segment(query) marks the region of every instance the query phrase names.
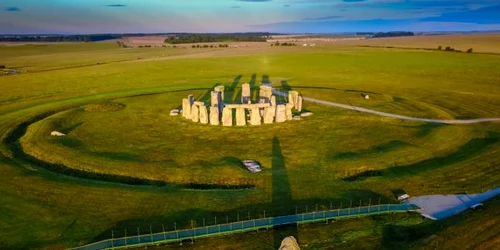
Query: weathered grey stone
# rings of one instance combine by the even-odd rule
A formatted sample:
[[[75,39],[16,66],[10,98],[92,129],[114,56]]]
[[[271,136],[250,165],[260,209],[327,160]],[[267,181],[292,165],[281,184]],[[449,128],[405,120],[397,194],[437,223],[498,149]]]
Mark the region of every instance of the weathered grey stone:
[[[248,104],[250,102],[251,104],[251,96],[250,85],[248,83],[244,83],[242,86],[242,90],[241,101],[242,104]]]
[[[216,91],[212,91],[211,94],[211,102],[210,107],[218,107],[218,108],[220,107],[221,97],[221,93]]]
[[[272,95],[270,101],[271,106],[275,107],[277,105],[276,96]]]
[[[313,115],[313,113],[311,112],[304,112],[299,115],[302,117],[307,117]]]
[[[221,99],[223,103],[223,101],[225,96],[224,95],[224,86],[220,85],[215,87],[214,86],[214,91],[220,92],[221,96]]]
[[[244,108],[237,108],[236,111],[236,125],[239,126],[244,126],[246,125],[246,121],[245,110]]]
[[[270,103],[270,101],[272,94],[272,87],[268,85],[260,85],[259,96],[259,103]]]
[[[188,95],[189,102],[191,106],[194,104],[195,100],[194,96],[192,95]]]
[[[175,116],[179,115],[180,111],[178,109],[174,109],[170,111],[170,116]]]
[[[298,96],[297,99],[296,103],[295,104],[295,109],[300,112],[301,111],[302,111],[303,98],[302,96]]]
[[[199,107],[197,105],[193,105],[191,108],[191,120],[194,122],[199,122]]]
[[[182,107],[183,111],[182,113],[184,118],[189,119],[191,119],[191,104],[189,99],[188,98],[184,98],[182,102]]]
[[[271,124],[273,123],[276,111],[276,107],[268,107],[264,108],[264,123],[267,124]]]
[[[204,105],[200,106],[199,107],[199,117],[200,123],[204,124],[208,124],[209,120],[208,119],[208,114],[207,107]]]
[[[239,108],[251,109],[256,107],[259,108],[264,108],[270,106],[270,104],[266,103],[260,103],[258,104],[226,104],[225,107],[234,108],[236,109]]]
[[[261,117],[259,108],[253,108],[251,111],[251,115],[250,124],[253,125],[261,125],[262,119]]]
[[[291,103],[294,107],[298,100],[297,99],[297,98],[299,95],[297,91],[289,91],[288,94],[288,103]]]
[[[222,115],[222,120],[223,126],[232,126],[233,122],[233,112],[231,108],[224,107]]]
[[[213,125],[219,125],[220,123],[219,108],[217,107],[210,107],[210,124]]]
[[[276,106],[276,115],[275,113],[276,118],[276,122],[280,122],[278,123],[285,122],[286,120],[286,105],[282,104],[280,104]]]
[[[293,119],[293,115],[292,111],[293,105],[291,103],[287,103],[285,106],[285,110],[286,120],[291,120]]]
[[[205,103],[200,101],[194,101],[193,105],[200,106],[205,106]]]

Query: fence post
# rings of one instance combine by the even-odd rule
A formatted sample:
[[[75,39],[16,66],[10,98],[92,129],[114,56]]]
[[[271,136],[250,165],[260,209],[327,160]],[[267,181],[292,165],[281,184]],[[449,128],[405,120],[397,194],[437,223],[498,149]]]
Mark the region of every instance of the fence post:
[[[127,232],[126,227],[124,231],[125,231],[125,244],[127,247],[128,242],[127,244]]]
[[[358,209],[358,216],[360,214],[361,208],[361,200],[360,198],[360,203]]]
[[[112,245],[112,249],[114,249],[114,234],[113,230],[111,230],[112,238],[112,242],[111,240]]]
[[[369,198],[369,205],[368,212],[370,212],[371,204],[371,198]]]
[[[166,237],[164,225],[162,222],[162,226],[163,236],[165,237],[163,237],[166,242]]]
[[[141,243],[140,234],[139,227],[137,227],[138,240],[139,244]]]
[[[152,225],[150,223],[150,237],[152,243],[153,241],[152,229]]]

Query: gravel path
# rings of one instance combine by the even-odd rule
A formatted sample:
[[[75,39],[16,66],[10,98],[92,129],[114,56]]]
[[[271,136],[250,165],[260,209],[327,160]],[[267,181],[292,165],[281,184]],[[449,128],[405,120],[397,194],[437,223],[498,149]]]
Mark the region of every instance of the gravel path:
[[[303,100],[306,101],[325,105],[347,109],[381,116],[388,117],[405,120],[418,121],[426,122],[430,123],[449,124],[470,124],[474,123],[495,122],[500,122],[500,118],[483,118],[477,119],[455,120],[446,120],[432,119],[413,117],[406,116],[389,113],[372,110],[364,108],[332,102],[307,97],[303,97]],[[272,92],[277,95],[288,97],[289,94],[275,90]]]

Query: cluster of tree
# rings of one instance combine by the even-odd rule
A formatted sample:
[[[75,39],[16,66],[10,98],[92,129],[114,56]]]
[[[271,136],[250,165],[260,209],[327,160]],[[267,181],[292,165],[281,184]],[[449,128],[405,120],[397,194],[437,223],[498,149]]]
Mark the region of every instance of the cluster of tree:
[[[5,69],[7,67],[4,65],[0,65],[0,69]]]
[[[198,45],[192,45],[192,48],[218,48],[216,47],[223,48],[227,48],[230,46],[227,44],[211,45],[206,44],[202,45],[196,44]]]
[[[453,48],[449,46],[446,46],[444,49],[444,51],[455,52],[462,52],[462,50],[458,50]],[[469,48],[466,52],[468,53],[472,53],[473,52],[473,48]],[[442,46],[438,46],[437,50],[443,50]]]
[[[250,42],[265,42],[267,38],[271,35],[267,33],[232,33],[230,34],[195,34],[177,35],[168,37],[165,41],[165,43],[173,44],[196,43],[221,42],[233,41]]]
[[[109,40],[121,38],[121,35],[109,34],[97,34],[93,35],[21,35],[9,36],[11,35],[0,36],[0,41],[3,42],[88,42]]]
[[[121,48],[127,48],[128,46],[122,41],[117,41],[118,46]]]
[[[138,48],[148,48],[155,47],[159,47],[159,46],[145,45],[139,45]],[[167,45],[162,45],[161,47],[165,48],[166,46]],[[175,48],[176,48],[176,46],[172,46]]]
[[[411,36],[412,36],[416,35],[412,32],[400,31],[393,31],[391,32],[380,32],[372,34],[371,35],[370,37],[373,38],[392,37]]]
[[[297,46],[297,44],[293,43],[286,43],[288,42],[281,43],[278,41],[276,42],[271,44],[271,46]]]

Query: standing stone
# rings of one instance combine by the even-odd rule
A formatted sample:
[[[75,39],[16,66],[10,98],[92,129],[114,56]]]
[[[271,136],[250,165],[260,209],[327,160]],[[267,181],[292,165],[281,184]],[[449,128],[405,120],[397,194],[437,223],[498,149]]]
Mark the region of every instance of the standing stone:
[[[276,107],[277,101],[276,100],[276,96],[272,95],[270,100],[270,104],[272,107]]]
[[[224,86],[220,85],[218,87],[217,85],[214,89],[214,91],[219,92],[221,97],[222,102],[223,104],[224,96]]]
[[[195,100],[194,96],[192,95],[188,95],[189,102],[191,106],[194,104]]]
[[[232,109],[230,108],[225,107],[223,110],[222,116],[222,120],[223,126],[232,126],[233,120]]]
[[[242,90],[241,101],[242,104],[246,104],[251,103],[251,96],[250,85],[248,83],[244,83],[242,86]]]
[[[183,117],[187,119],[191,119],[191,104],[189,99],[188,98],[184,98],[182,102],[182,108],[183,112],[182,113]]]
[[[221,102],[220,94],[221,96],[220,92],[214,91],[212,91],[211,94],[211,102],[210,107],[219,107],[220,105],[220,100]]]
[[[302,112],[302,106],[303,100],[302,96],[298,96],[297,98],[297,102],[295,104],[295,109],[300,112],[301,110]]]
[[[286,120],[286,105],[282,104],[280,104],[276,106],[276,122],[280,122],[279,123],[287,121]]]
[[[219,108],[217,107],[210,107],[210,124],[213,125],[219,125],[220,123],[219,112]]]
[[[239,126],[244,126],[246,125],[246,121],[245,110],[244,108],[237,108],[236,111],[236,125]]]
[[[293,119],[293,115],[292,111],[293,105],[291,103],[287,103],[285,106],[285,110],[286,120],[291,120]]]
[[[272,94],[272,87],[268,85],[260,85],[259,96],[259,103],[270,103],[270,101]]]
[[[264,110],[264,123],[267,124],[271,124],[273,123],[276,109],[276,107],[266,107]]]
[[[261,117],[259,108],[252,108],[251,112],[251,116],[250,123],[252,125],[261,125],[262,118]]]
[[[208,124],[208,114],[207,107],[204,105],[200,106],[199,107],[199,117],[200,123],[204,124]]]
[[[288,96],[288,103],[290,103],[294,106],[295,106],[298,100],[297,101],[298,93],[297,91],[289,91]]]
[[[197,105],[193,105],[191,108],[191,120],[194,122],[198,122],[199,120],[199,107]]]

